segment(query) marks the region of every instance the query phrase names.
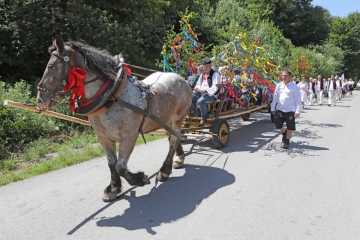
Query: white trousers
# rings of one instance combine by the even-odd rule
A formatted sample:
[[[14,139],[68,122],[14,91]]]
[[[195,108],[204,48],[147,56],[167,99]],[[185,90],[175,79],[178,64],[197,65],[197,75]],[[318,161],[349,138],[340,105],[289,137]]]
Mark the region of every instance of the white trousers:
[[[323,90],[319,90],[321,91],[317,91],[317,98],[318,104],[322,104],[323,92]]]
[[[312,104],[314,98],[314,94],[313,91],[309,91],[309,105],[313,105]]]
[[[334,104],[335,106],[336,102],[336,97],[335,95],[337,94],[336,90],[328,90],[328,103],[330,104]]]
[[[340,100],[340,99],[342,95],[342,88],[339,87],[336,91],[336,99]]]

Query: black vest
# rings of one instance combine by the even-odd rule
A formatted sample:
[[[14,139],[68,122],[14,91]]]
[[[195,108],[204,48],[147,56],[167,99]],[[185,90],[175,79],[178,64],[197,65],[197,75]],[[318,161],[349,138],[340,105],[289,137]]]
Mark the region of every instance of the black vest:
[[[335,80],[331,80],[333,81],[333,89],[336,90],[336,81]],[[331,81],[330,79],[329,82],[329,86],[331,82]]]
[[[323,90],[324,89],[323,84],[323,80],[320,80],[320,90]],[[319,80],[318,79],[318,81],[319,81]]]
[[[212,78],[215,72],[212,68],[210,71],[210,72],[207,77],[208,86],[211,87],[212,87]]]

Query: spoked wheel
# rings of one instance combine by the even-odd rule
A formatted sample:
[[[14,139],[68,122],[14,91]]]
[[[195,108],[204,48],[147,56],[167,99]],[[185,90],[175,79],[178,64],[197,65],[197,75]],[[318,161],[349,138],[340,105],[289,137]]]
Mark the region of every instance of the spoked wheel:
[[[212,133],[217,135],[213,135],[212,138],[213,145],[218,149],[222,148],[226,146],[228,142],[230,134],[230,130],[229,125],[227,121],[223,119],[218,119],[214,124],[212,128]]]
[[[241,116],[243,120],[244,121],[248,121],[250,118],[250,113],[246,113],[248,114],[241,115]]]

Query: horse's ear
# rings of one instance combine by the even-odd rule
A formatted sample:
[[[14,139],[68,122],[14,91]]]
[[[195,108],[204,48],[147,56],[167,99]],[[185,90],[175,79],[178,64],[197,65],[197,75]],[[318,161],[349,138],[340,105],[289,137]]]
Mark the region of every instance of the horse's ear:
[[[53,45],[57,48],[58,52],[62,54],[64,49],[64,42],[62,38],[59,36],[57,34],[53,40]]]

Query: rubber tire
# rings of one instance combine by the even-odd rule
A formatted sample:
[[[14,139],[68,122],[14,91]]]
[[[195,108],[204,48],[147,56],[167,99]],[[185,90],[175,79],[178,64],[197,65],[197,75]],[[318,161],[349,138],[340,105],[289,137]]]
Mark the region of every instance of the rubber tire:
[[[248,121],[250,118],[250,113],[242,115],[241,116],[243,120],[244,121]]]
[[[226,147],[230,136],[230,130],[229,125],[227,121],[223,119],[218,119],[213,125],[211,132],[218,135],[219,136],[212,136],[212,141],[215,148],[220,149]]]
[[[271,122],[274,123],[274,114],[270,113]]]

